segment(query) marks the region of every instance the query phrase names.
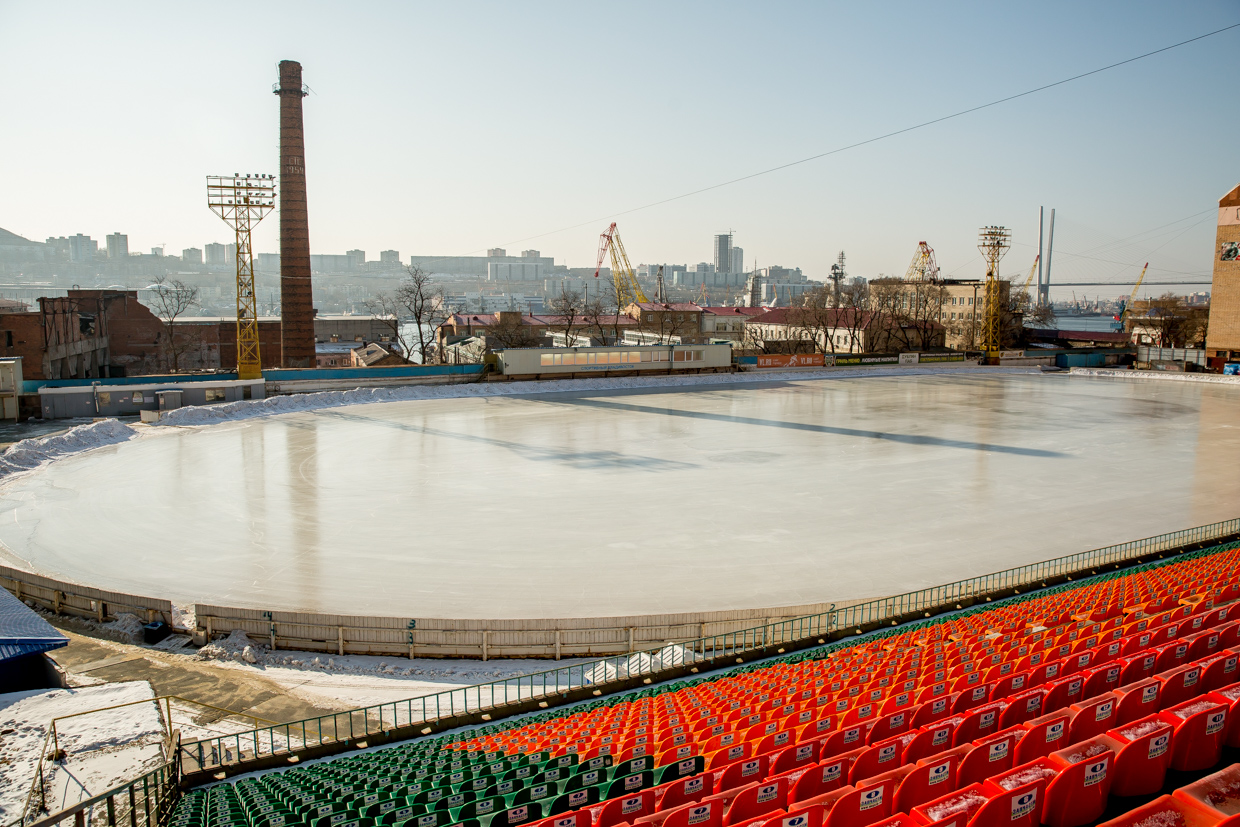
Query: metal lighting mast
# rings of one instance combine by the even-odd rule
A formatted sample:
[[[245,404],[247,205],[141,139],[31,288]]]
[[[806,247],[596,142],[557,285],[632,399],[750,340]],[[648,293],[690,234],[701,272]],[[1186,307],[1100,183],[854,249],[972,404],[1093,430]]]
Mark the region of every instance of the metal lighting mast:
[[[986,274],[984,298],[985,303],[982,336],[982,349],[989,358],[997,358],[1000,347],[1001,305],[999,278],[999,262],[1010,247],[1011,232],[1002,226],[988,226],[980,229],[978,248],[986,263]]]
[[[264,174],[243,176],[235,173],[233,177],[207,176],[208,204],[211,210],[222,218],[235,231],[236,249],[237,327],[237,367],[239,380],[262,378],[251,238],[251,230],[274,206],[276,193],[274,176]]]

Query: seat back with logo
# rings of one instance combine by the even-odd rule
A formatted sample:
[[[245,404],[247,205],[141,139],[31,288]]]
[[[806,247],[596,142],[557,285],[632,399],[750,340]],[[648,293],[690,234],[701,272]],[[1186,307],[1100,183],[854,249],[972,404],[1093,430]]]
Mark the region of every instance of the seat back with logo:
[[[976,815],[973,827],[1037,827],[1041,819],[1048,783],[1059,773],[1059,768],[1045,757],[1015,766],[1005,773],[994,776],[983,783],[982,787],[989,800]]]
[[[1202,667],[1196,664],[1190,663],[1176,666],[1153,676],[1162,684],[1159,691],[1161,706],[1165,708],[1177,705],[1201,694],[1204,690],[1201,682],[1203,671]]]
[[[542,809],[539,803],[528,803],[508,808],[496,813],[488,819],[484,818],[482,822],[489,827],[515,827],[533,822],[542,818]]]
[[[656,784],[663,785],[670,781],[697,775],[703,772],[705,768],[705,759],[701,756],[696,756],[691,758],[680,760],[670,764],[659,763],[655,765],[660,768],[657,773]]]
[[[1099,735],[1122,722],[1118,719],[1120,702],[1113,691],[1083,700],[1068,707],[1072,717],[1069,729],[1069,743],[1076,743]]]
[[[1202,692],[1209,692],[1232,684],[1240,674],[1240,654],[1231,650],[1221,650],[1201,659],[1203,669],[1202,682]]]
[[[764,822],[760,827],[821,827],[824,808],[818,807],[794,814],[780,814]]]
[[[844,755],[824,759],[801,775],[793,785],[789,794],[789,802],[803,802],[844,787],[847,783],[852,762],[852,756]]]
[[[1225,699],[1214,692],[1206,696],[1189,700],[1160,712],[1159,717],[1173,727],[1171,767],[1178,771],[1197,771],[1213,766],[1220,760],[1225,737],[1228,705]]]
[[[785,778],[774,778],[745,788],[732,800],[724,817],[724,825],[740,825],[747,824],[761,816],[772,812],[785,810],[788,803],[788,784]]]
[[[574,812],[546,818],[536,823],[533,827],[591,827],[591,816],[589,810],[580,810]],[[609,822],[608,827],[622,822]]]
[[[724,805],[718,801],[708,801],[687,804],[671,812],[663,822],[662,827],[722,827]]]
[[[810,765],[816,763],[819,758],[819,745],[817,741],[809,741],[790,746],[770,756],[770,766],[769,775],[779,775],[797,768]]]
[[[1061,767],[1061,771],[1047,786],[1046,799],[1041,821],[1050,827],[1079,827],[1097,820],[1105,810],[1112,780],[1111,767],[1120,745],[1104,734],[1052,753],[1047,760]]]
[[[1037,687],[1012,695],[1007,699],[1008,703],[1001,713],[999,727],[1007,728],[1021,724],[1028,720],[1039,717],[1042,713],[1045,698],[1047,691],[1045,687]]]
[[[1159,791],[1163,786],[1171,758],[1172,727],[1155,714],[1108,731],[1107,735],[1122,745],[1115,758],[1112,794],[1119,796],[1151,795]]]
[[[1160,698],[1161,684],[1157,679],[1151,677],[1132,684],[1124,684],[1113,692],[1118,698],[1116,722],[1111,726],[1119,726],[1148,716],[1161,708]]]
[[[862,749],[853,762],[849,772],[849,782],[856,785],[859,781],[901,765],[904,744],[902,736],[896,736]]]
[[[975,740],[971,749],[963,756],[957,769],[957,787],[964,787],[974,783],[978,783],[995,774],[1006,771],[1013,765],[1016,746],[1026,733],[1022,727],[1015,727]]]
[[[552,816],[592,805],[599,801],[600,793],[598,787],[592,786],[563,793],[552,800],[547,807],[547,815]]]
[[[638,793],[610,799],[600,809],[597,822],[593,827],[611,827],[623,823],[632,823],[643,816],[655,813],[655,794],[653,789],[645,789]],[[588,812],[585,827],[590,827]],[[559,827],[559,825],[550,825],[547,827]]]
[[[758,757],[736,762],[728,765],[715,783],[715,791],[720,792],[750,784],[764,778],[769,774],[769,756],[758,756]]]
[[[986,704],[969,711],[956,729],[953,738],[954,746],[970,742],[998,731],[1000,717],[1004,704],[996,702]]]
[[[699,775],[687,778],[680,779],[673,783],[664,786],[662,796],[657,798],[657,810],[668,811],[681,807],[686,804],[700,801],[715,792],[708,782],[708,775]]]
[[[1015,764],[1022,764],[1047,755],[1068,745],[1071,714],[1070,710],[1060,709],[1023,723],[1026,734],[1017,745],[1014,760]]]
[[[824,827],[864,827],[891,815],[892,800],[894,796],[894,783],[887,781],[864,788],[855,788],[839,798],[824,818]]]
[[[958,749],[918,761],[911,772],[905,776],[897,788],[893,807],[895,811],[909,813],[917,805],[941,796],[957,788],[956,779],[956,771],[961,755]]]

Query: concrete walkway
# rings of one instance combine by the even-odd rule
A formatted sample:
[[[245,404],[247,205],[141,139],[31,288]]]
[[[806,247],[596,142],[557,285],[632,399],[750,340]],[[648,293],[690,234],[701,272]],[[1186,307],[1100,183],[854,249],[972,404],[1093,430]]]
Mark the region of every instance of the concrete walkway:
[[[201,703],[282,723],[294,721],[351,708],[350,704],[316,705],[289,694],[286,688],[264,677],[197,659],[191,654],[168,652],[87,636],[71,621],[60,618],[49,618],[50,622],[70,638],[69,646],[51,652],[50,656],[71,676],[112,682],[144,680],[149,682],[157,696],[174,695]]]

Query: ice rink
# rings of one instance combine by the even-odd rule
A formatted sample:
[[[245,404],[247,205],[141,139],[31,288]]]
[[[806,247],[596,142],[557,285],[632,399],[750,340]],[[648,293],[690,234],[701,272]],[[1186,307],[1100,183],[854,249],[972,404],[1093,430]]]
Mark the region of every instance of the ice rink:
[[[178,428],[57,462],[0,490],[0,538],[11,554],[42,571],[104,588],[230,606],[432,618],[578,617],[777,606],[882,596],[1235,516],[1240,512],[1240,389],[1185,382],[1137,382],[1052,375],[956,375],[832,379],[674,391],[570,393],[369,404],[193,428]]]

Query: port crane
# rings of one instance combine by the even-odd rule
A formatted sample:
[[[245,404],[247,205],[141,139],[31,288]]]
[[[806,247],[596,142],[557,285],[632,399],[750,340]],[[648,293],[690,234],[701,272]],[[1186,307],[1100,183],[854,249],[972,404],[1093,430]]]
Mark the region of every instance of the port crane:
[[[1030,285],[1036,273],[1036,272],[1040,258],[1040,254],[1034,257],[1035,258],[1027,279],[1023,286],[1022,290],[1027,292]]]
[[[610,253],[612,272],[618,313],[631,303],[644,303],[648,301],[633,271],[619,235],[616,223],[612,222],[608,229],[600,235],[600,243],[594,277],[598,279],[605,257]]]
[[[921,241],[906,273],[905,281],[937,281],[939,273],[939,269],[935,260],[934,250],[925,241]]]
[[[1136,283],[1128,299],[1124,304],[1119,316],[1120,330],[1124,329],[1128,313],[1131,311],[1131,307],[1135,300],[1138,291],[1143,281],[1149,266],[1148,260],[1144,266]]]

